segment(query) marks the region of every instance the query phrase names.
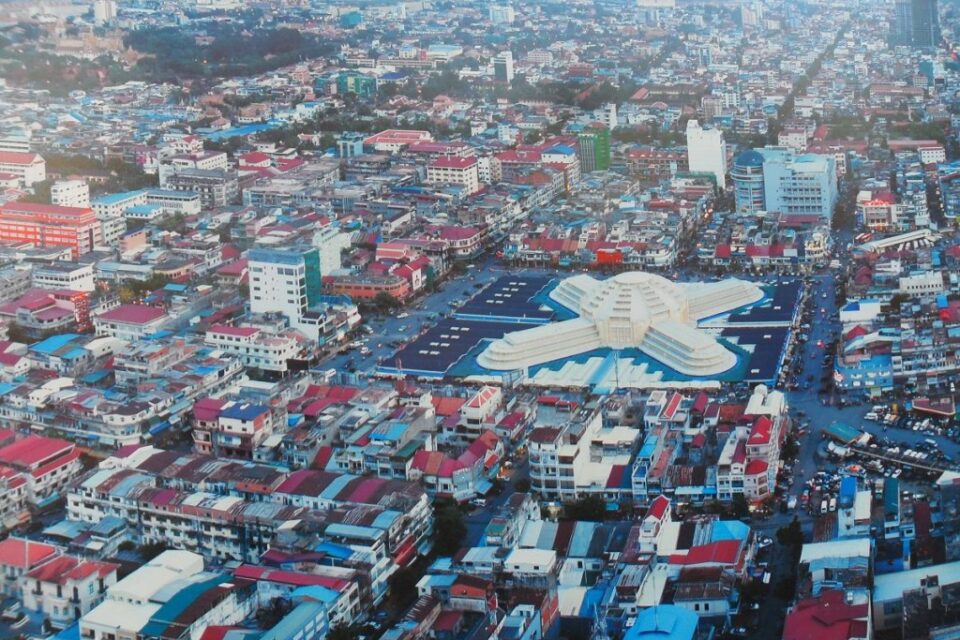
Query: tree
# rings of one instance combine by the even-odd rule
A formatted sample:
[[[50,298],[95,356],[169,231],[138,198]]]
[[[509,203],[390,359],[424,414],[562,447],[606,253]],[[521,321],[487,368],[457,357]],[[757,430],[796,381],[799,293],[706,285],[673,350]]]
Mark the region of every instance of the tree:
[[[749,506],[745,497],[741,492],[733,495],[731,503],[731,509],[734,517],[739,519],[749,516]]]
[[[802,527],[796,515],[789,525],[782,527],[777,530],[776,536],[779,543],[791,549],[791,551],[798,553],[803,543],[803,536]]]
[[[15,322],[10,322],[7,329],[8,337],[10,341],[27,344],[33,343],[33,341],[29,332],[25,327]]]
[[[398,570],[390,579],[390,595],[401,610],[411,605],[416,598],[417,592],[417,583],[419,580],[421,572],[411,566]]]
[[[576,501],[564,503],[564,514],[567,519],[582,521],[602,521],[606,513],[606,503],[602,496],[598,495],[588,495]]]
[[[148,562],[156,557],[166,550],[167,548],[166,544],[161,542],[157,542],[155,543],[148,543],[141,545],[138,549],[139,555],[143,558],[145,562]]]
[[[435,550],[442,555],[451,555],[459,549],[467,534],[467,529],[463,519],[463,515],[456,503],[452,502],[445,502],[435,506]]]
[[[326,640],[355,640],[356,636],[351,630],[349,626],[341,622],[329,630],[326,636]]]
[[[37,182],[31,185],[33,192],[32,194],[25,196],[20,199],[20,202],[32,203],[49,204],[51,201],[51,194],[52,180],[48,179],[41,182]]]
[[[896,313],[900,313],[901,309],[903,303],[909,300],[909,295],[901,293],[897,293],[891,297],[889,304],[889,311]]]
[[[783,459],[788,460],[795,459],[799,452],[799,447],[797,442],[793,437],[788,437],[785,442],[781,452]]]
[[[373,303],[380,312],[387,312],[400,306],[400,303],[392,296],[384,292],[379,292],[373,299]]]

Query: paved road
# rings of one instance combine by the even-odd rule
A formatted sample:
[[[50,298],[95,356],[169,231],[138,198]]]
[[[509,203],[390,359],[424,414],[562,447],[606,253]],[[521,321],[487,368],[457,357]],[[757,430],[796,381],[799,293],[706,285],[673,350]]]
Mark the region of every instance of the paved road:
[[[467,529],[467,535],[462,546],[467,547],[477,546],[486,527],[499,508],[503,506],[515,492],[514,485],[520,478],[529,479],[529,459],[526,455],[520,464],[516,466],[509,479],[504,481],[504,490],[498,495],[489,497],[487,504],[484,508],[474,510],[463,519]]]

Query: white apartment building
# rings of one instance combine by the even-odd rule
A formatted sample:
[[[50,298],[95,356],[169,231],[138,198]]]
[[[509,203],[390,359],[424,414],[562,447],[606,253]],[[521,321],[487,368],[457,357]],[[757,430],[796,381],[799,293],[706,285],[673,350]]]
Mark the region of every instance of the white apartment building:
[[[133,191],[105,195],[94,199],[91,204],[95,214],[99,220],[122,218],[124,211],[132,207],[147,204],[147,195],[145,191]]]
[[[134,341],[157,332],[167,323],[169,317],[161,308],[144,305],[130,304],[125,304],[94,316],[93,323],[97,336],[109,336],[129,341]]]
[[[757,502],[768,498],[775,487],[780,448],[787,424],[787,404],[782,392],[769,390],[763,385],[756,386],[743,415],[752,419],[750,426],[738,426],[729,434],[718,457],[717,468],[717,496],[722,501],[731,500],[734,495],[741,494],[750,501]]]
[[[321,292],[321,276],[319,251],[315,247],[272,249],[255,247],[248,252],[248,270],[250,281],[250,311],[255,314],[281,314],[287,319],[291,327],[298,328],[304,327],[309,308],[318,303]]]
[[[921,163],[924,164],[941,163],[946,162],[946,155],[944,146],[939,146],[920,147],[916,149]]]
[[[24,186],[28,187],[35,183],[44,181],[46,177],[46,170],[45,161],[40,155],[27,152],[5,151],[0,151],[0,173],[9,173],[17,176]]]
[[[93,292],[96,287],[94,275],[94,263],[85,264],[76,262],[58,261],[34,266],[31,273],[32,285],[37,288],[54,289],[68,289],[76,291]]]
[[[0,137],[0,152],[7,152],[30,153],[31,143],[30,138],[19,136],[8,136],[6,137]]]
[[[115,0],[95,0],[93,4],[94,20],[95,24],[100,25],[104,25],[113,21],[117,15],[117,5]]]
[[[157,205],[161,207],[164,214],[168,215],[181,214],[185,216],[198,215],[202,209],[202,198],[198,193],[160,189],[150,189],[145,194],[145,204]]]
[[[205,343],[228,354],[237,356],[246,367],[257,368],[270,371],[284,372],[288,370],[288,361],[297,357],[301,350],[299,341],[291,335],[269,334],[257,327],[235,327],[224,325],[212,325],[205,335]]]
[[[496,82],[510,84],[514,78],[514,62],[512,54],[509,50],[496,55],[493,59],[493,64],[494,78]]]
[[[899,278],[899,292],[912,297],[927,297],[937,295],[946,291],[946,288],[942,272],[931,270],[905,276]]]
[[[173,156],[164,160],[159,169],[159,183],[162,189],[168,189],[168,181],[174,175],[185,170],[195,169],[204,171],[225,170],[229,169],[228,156],[225,152],[212,151],[195,154],[183,154]]]
[[[807,148],[808,136],[807,129],[802,127],[790,127],[785,129],[778,134],[778,146],[790,148],[799,153],[803,152]]]
[[[26,609],[44,614],[55,628],[64,628],[90,611],[102,601],[107,589],[116,584],[118,564],[86,560],[69,555],[62,555],[53,558],[21,577],[22,604]]]
[[[719,129],[703,129],[697,120],[688,120],[686,133],[688,161],[689,168],[692,173],[708,173],[714,175],[719,189],[726,189],[727,157],[726,146],[723,134]]]
[[[75,179],[77,180],[60,180],[55,182],[51,187],[51,203],[54,205],[72,207],[81,207],[85,208],[90,207],[90,196],[88,184],[83,180]]]
[[[427,182],[436,185],[453,185],[462,186],[468,194],[473,194],[480,190],[480,183],[477,159],[473,157],[455,157],[445,156],[436,159],[427,167]]]
[[[811,215],[818,216],[826,222],[830,222],[838,196],[836,162],[833,156],[810,154],[796,155],[790,150],[778,148],[760,150],[764,158],[763,171],[765,205],[767,211],[782,213],[789,215]]]
[[[602,428],[602,411],[595,409],[584,409],[564,422],[562,426],[539,426],[532,429],[528,437],[531,489],[545,498],[564,501],[577,499],[590,494],[608,496],[607,484],[614,466],[630,466],[640,437],[640,430],[619,426],[608,428]],[[613,492],[619,492],[619,488],[612,488]]]

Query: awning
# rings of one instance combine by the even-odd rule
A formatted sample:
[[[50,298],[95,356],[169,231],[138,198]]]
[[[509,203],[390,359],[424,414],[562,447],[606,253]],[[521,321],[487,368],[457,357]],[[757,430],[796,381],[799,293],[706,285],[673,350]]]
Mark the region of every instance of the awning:
[[[169,421],[165,420],[149,428],[149,432],[151,435],[155,435],[171,427]]]

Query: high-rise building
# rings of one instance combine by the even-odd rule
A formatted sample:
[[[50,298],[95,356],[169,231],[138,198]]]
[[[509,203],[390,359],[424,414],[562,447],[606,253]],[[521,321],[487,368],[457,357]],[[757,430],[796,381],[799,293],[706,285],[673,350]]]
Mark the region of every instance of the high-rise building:
[[[736,207],[740,213],[755,214],[764,211],[775,212],[790,215],[816,216],[829,223],[838,197],[836,161],[832,155],[796,154],[790,149],[782,147],[767,147],[759,150],[748,150],[738,156],[731,173],[734,183]]]
[[[508,2],[503,4],[492,3],[488,9],[489,20],[496,25],[512,24],[516,18],[512,3]]]
[[[617,128],[618,124],[618,111],[616,103],[611,102],[604,104],[593,112],[592,116],[594,122],[601,124],[611,131]]]
[[[501,83],[510,84],[514,77],[514,65],[511,51],[504,51],[493,58],[494,76],[496,82]]]
[[[939,44],[941,37],[937,0],[897,0],[892,28],[892,39],[894,44],[924,48],[936,48]]]
[[[578,153],[580,160],[581,173],[608,169],[610,165],[610,132],[607,127],[599,123],[592,123],[578,135]]]
[[[836,166],[834,156],[810,154],[795,155],[791,153],[784,155],[779,154],[765,160],[763,168],[765,203],[768,211],[792,215],[817,216],[827,223],[831,221],[838,196]]]
[[[363,143],[366,136],[362,133],[356,132],[343,132],[337,140],[338,155],[342,158],[348,158],[358,156],[363,154]]]
[[[689,170],[693,173],[706,173],[714,176],[718,188],[725,189],[727,165],[726,158],[726,146],[723,134],[719,129],[703,129],[697,120],[688,120],[686,134]]]
[[[95,24],[102,25],[108,24],[116,18],[117,12],[117,8],[115,0],[94,0],[93,6],[94,20]]]
[[[278,313],[286,317],[291,327],[303,330],[310,335],[318,328],[318,322],[308,310],[319,303],[322,294],[319,250],[315,247],[255,248],[248,251],[250,311],[255,314]]]
[[[762,155],[754,150],[747,150],[739,155],[734,162],[731,177],[733,182],[736,208],[738,212],[753,215],[765,210],[763,169],[764,159]]]

